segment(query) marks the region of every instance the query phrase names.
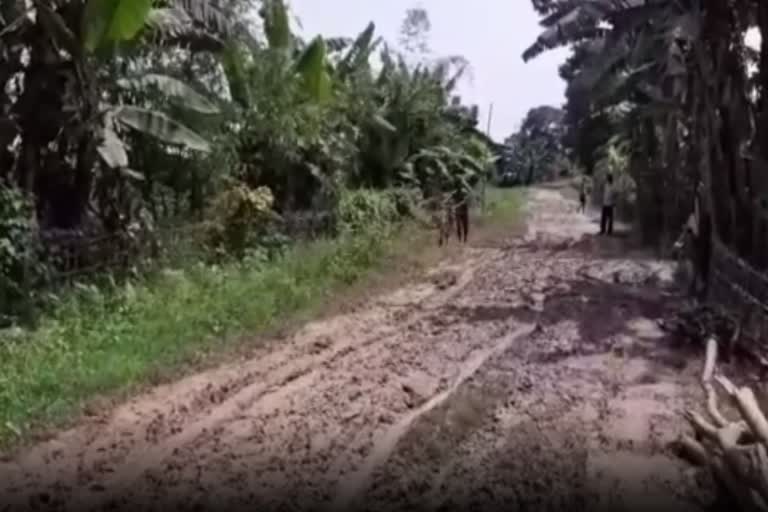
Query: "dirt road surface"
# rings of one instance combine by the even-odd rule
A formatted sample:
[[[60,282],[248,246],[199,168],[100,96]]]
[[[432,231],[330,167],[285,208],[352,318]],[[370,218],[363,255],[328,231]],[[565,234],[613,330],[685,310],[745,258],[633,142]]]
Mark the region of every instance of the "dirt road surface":
[[[702,510],[707,500],[696,472],[673,454],[669,446],[685,427],[680,413],[701,400],[696,378],[700,368],[699,348],[684,348],[658,329],[656,321],[678,299],[670,289],[671,265],[625,251],[622,238],[595,238],[596,225],[556,188],[538,188],[528,195],[528,235],[499,241],[494,247],[469,247],[459,259],[436,269],[424,282],[409,285],[348,314],[308,324],[288,340],[278,340],[253,358],[160,387],[10,458],[0,465],[0,484],[7,510],[208,510],[409,510],[488,509],[503,506],[511,510]]]

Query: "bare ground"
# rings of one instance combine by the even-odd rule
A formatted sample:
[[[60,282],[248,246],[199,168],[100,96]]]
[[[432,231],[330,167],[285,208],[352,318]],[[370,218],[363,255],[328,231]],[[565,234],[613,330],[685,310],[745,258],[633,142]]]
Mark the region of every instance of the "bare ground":
[[[685,427],[680,414],[701,399],[696,380],[701,365],[697,347],[685,347],[658,329],[656,321],[680,299],[671,288],[671,265],[628,250],[622,238],[595,238],[595,225],[556,189],[539,188],[530,193],[528,234],[487,247],[470,247],[460,259],[436,269],[430,278],[374,300],[361,310],[306,325],[296,334],[249,359],[157,388],[48,441],[15,454],[0,465],[0,486],[9,509],[68,510],[201,510],[215,508],[266,510],[486,509],[497,505],[518,510],[702,510],[711,500],[695,470],[676,458],[669,445]]]

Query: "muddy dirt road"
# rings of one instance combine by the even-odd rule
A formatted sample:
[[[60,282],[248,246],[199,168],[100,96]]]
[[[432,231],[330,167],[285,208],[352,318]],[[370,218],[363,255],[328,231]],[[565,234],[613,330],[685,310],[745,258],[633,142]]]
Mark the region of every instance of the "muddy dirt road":
[[[701,510],[701,494],[696,474],[667,448],[685,426],[679,415],[701,397],[695,381],[701,360],[659,331],[656,321],[677,298],[667,289],[671,268],[638,254],[629,259],[620,239],[594,238],[595,225],[556,189],[540,188],[530,192],[528,234],[488,248],[470,247],[460,259],[437,269],[430,278],[373,301],[364,310],[307,325],[289,340],[281,340],[251,359],[160,387],[49,441],[22,452],[0,466],[4,503],[38,510],[198,510],[225,508],[232,510],[350,510],[490,508],[502,505],[512,510],[648,510]]]

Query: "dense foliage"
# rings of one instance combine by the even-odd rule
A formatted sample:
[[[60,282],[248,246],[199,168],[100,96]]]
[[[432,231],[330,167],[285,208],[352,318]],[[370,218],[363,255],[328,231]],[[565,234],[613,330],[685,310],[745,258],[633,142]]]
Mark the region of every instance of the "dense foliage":
[[[306,42],[291,31],[291,15],[283,0],[4,0],[0,6],[0,178],[9,202],[1,210],[0,253],[3,294],[25,294],[36,282],[32,270],[41,262],[63,271],[87,258],[82,253],[64,263],[49,256],[51,246],[61,239],[107,237],[120,240],[121,248],[149,240],[156,254],[162,229],[192,222],[205,224],[205,238],[215,257],[241,257],[289,223],[284,220],[301,212],[327,217],[334,233],[354,228],[371,211],[406,212],[426,194],[473,187],[492,161],[486,142],[476,131],[477,109],[464,106],[452,92],[468,66],[462,57],[430,58],[426,46],[429,24],[426,11],[409,10],[403,30],[404,55],[376,36],[372,23],[354,39],[318,37]],[[375,191],[399,190],[377,198]]]
[[[750,30],[768,35],[768,3],[760,0],[735,0],[728,2],[705,2],[698,0],[532,0],[534,8],[541,14],[544,31],[522,57],[528,61],[547,49],[567,44],[574,51],[560,71],[568,83],[566,113],[566,144],[588,172],[599,171],[598,161],[605,155],[619,156],[636,187],[640,225],[649,242],[679,229],[691,209],[697,182],[703,183],[704,218],[712,219],[714,240],[724,243],[757,268],[767,268],[768,217],[766,211],[768,192],[768,109],[768,41],[764,37],[758,47],[746,45],[745,36]]]
[[[522,122],[520,129],[505,140],[505,149],[501,165],[501,182],[505,184],[528,184],[558,177],[568,171],[569,167],[564,146],[564,119],[565,113],[559,108],[544,105],[530,109]]]

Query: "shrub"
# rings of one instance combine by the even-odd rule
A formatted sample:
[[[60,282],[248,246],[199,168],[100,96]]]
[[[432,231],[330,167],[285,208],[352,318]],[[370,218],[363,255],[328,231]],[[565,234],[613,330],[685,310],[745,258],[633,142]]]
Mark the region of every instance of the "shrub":
[[[274,198],[271,191],[268,187],[260,187],[253,189],[241,182],[234,182],[215,198],[211,211],[210,239],[218,254],[232,254],[241,259],[249,247],[255,246],[260,234],[265,231],[269,222],[274,216],[272,209]]]
[[[419,208],[420,200],[422,196],[421,192],[417,189],[411,188],[394,188],[387,192],[391,197],[394,203],[399,217],[404,218],[414,218],[417,214]]]
[[[363,189],[351,191],[343,191],[337,208],[339,227],[342,232],[355,232],[368,231],[372,228],[383,227],[400,219],[401,217],[395,197],[392,193]]]

